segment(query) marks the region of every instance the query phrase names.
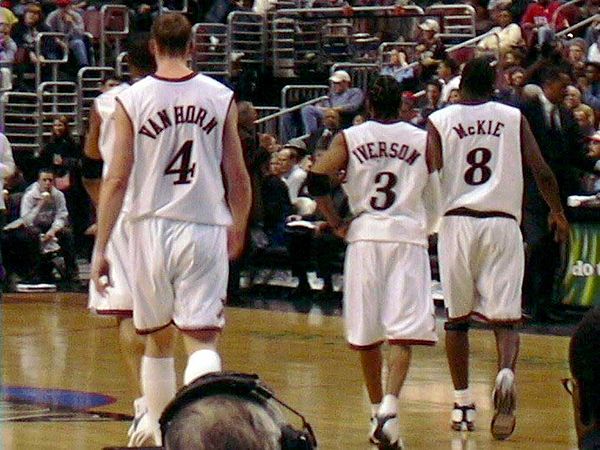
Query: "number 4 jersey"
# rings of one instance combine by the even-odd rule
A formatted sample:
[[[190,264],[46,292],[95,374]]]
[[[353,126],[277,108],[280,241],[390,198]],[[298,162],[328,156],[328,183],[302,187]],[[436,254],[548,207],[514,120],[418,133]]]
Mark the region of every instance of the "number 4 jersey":
[[[427,223],[423,195],[428,178],[428,174],[425,158],[426,132],[404,122],[384,123],[369,121],[343,131],[348,153],[346,181],[342,186],[348,197],[350,208],[355,218],[352,222],[346,239],[350,242],[365,240],[373,241],[404,242],[427,246]]]
[[[123,106],[133,125],[134,139],[134,166],[129,183],[131,202],[129,218],[133,220],[151,216],[162,217],[175,220],[214,225],[230,225],[231,217],[226,201],[221,169],[224,123],[233,98],[232,91],[217,81],[200,74],[193,74],[181,79],[165,79],[149,75],[118,95],[118,100]]]
[[[496,102],[491,101],[479,104],[457,104],[446,107],[431,114],[429,119],[441,137],[442,146],[443,168],[440,172],[443,197],[442,214],[458,208],[465,208],[484,213],[502,213],[512,215],[519,223],[521,216],[523,189],[523,174],[520,135],[521,114],[518,109]]]

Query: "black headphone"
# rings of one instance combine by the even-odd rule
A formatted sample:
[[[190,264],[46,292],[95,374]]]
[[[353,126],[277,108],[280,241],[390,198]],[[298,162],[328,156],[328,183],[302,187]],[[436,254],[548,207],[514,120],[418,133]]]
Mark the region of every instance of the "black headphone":
[[[190,404],[202,398],[222,394],[228,394],[247,399],[268,407],[268,401],[272,400],[291,412],[302,420],[302,430],[297,430],[287,423],[280,426],[281,433],[280,444],[282,450],[312,450],[317,448],[317,442],[312,428],[303,415],[276,397],[273,393],[259,378],[257,374],[247,374],[232,372],[218,372],[208,374],[198,378],[188,385],[182,388],[164,410],[160,419],[160,425],[164,446],[166,433],[170,424],[178,412]]]

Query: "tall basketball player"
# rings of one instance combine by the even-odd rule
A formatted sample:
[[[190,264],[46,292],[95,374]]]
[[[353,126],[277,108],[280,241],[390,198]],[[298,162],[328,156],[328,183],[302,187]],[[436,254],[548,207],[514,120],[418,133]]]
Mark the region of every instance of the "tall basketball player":
[[[237,127],[237,114],[232,91],[214,80],[191,71],[186,65],[190,49],[191,27],[184,15],[169,13],[156,18],[151,31],[151,47],[157,63],[157,71],[119,94],[115,115],[116,135],[115,152],[100,194],[97,243],[91,276],[99,292],[104,293],[108,287],[105,279],[110,273],[106,250],[109,237],[119,214],[128,184],[131,197],[129,206],[131,274],[134,324],[137,332],[146,336],[145,354],[141,368],[142,389],[148,409],[135,432],[152,437],[157,445],[161,441],[158,420],[166,404],[173,398],[176,388],[173,357],[175,327],[182,332],[188,357],[184,378],[185,384],[206,373],[221,370],[221,361],[216,349],[218,336],[224,324],[224,311],[229,257],[236,258],[242,251],[248,214],[251,202],[249,177],[245,169]]]
[[[130,197],[126,196],[121,213],[116,222],[106,250],[107,255],[112,264],[110,270],[112,285],[102,297],[91,282],[89,288],[89,302],[88,307],[99,315],[116,317],[119,329],[120,348],[131,374],[133,384],[140,395],[139,385],[140,381],[140,366],[144,350],[144,339],[136,334],[132,319],[133,303],[129,278],[132,266],[129,262],[128,235],[128,226],[124,220],[129,210]],[[92,159],[104,161],[104,177],[115,150],[115,124],[113,117],[117,105],[116,96],[129,87],[129,83],[120,83],[95,99],[90,114],[89,129],[86,139],[85,150],[86,156]],[[141,36],[131,42],[128,48],[128,61],[133,82],[155,71],[155,60],[150,52],[148,38]],[[141,394],[134,402],[134,420],[129,432],[131,438],[142,416],[147,410],[145,400]],[[94,204],[98,204],[98,188],[94,180],[86,180],[86,186]]]
[[[521,319],[521,290],[524,266],[523,242],[519,226],[521,215],[523,191],[523,162],[529,167],[550,210],[549,223],[559,240],[568,238],[568,225],[560,202],[556,180],[541,155],[528,123],[518,109],[491,101],[495,80],[495,69],[487,57],[471,60],[464,68],[460,87],[462,103],[449,106],[430,115],[428,125],[427,162],[430,171],[439,175],[442,215],[438,241],[441,278],[448,317],[446,325],[446,350],[454,388],[455,402],[452,414],[452,428],[456,430],[474,430],[475,408],[468,381],[469,347],[468,332],[470,319],[474,317],[489,323],[494,330],[498,355],[498,369],[493,396],[495,409],[490,430],[496,439],[507,439],[515,428],[515,369],[519,348],[519,335],[515,326]]]
[[[371,120],[343,131],[335,137],[327,153],[315,163],[308,177],[309,189],[316,198],[319,207],[333,230],[348,242],[344,271],[344,310],[346,338],[351,347],[358,351],[364,379],[372,407],[370,440],[382,449],[402,449],[398,413],[398,398],[409,367],[412,345],[433,345],[437,342],[433,302],[430,290],[431,278],[427,247],[427,220],[424,197],[428,176],[425,158],[426,132],[398,119],[401,91],[397,82],[389,75],[376,78],[368,92]],[[332,204],[330,179],[343,169],[347,172],[344,187],[354,219],[349,223],[342,221]],[[382,344],[387,341],[390,346],[385,394],[382,385]]]

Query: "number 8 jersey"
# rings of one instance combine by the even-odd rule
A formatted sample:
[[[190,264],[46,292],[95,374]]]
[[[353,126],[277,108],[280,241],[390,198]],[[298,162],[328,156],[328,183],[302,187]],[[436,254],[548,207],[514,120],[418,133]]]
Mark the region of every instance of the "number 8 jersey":
[[[383,123],[371,120],[343,131],[348,153],[348,161],[343,189],[347,193],[350,209],[355,217],[352,222],[346,238],[348,242],[364,240],[373,241],[404,242],[427,246],[427,222],[423,194],[428,178],[425,156],[426,132],[405,122]]]
[[[149,75],[118,95],[117,100],[121,103],[133,125],[134,141],[134,165],[128,188],[131,195],[131,205],[129,218],[133,220],[151,216],[210,225],[230,225],[231,217],[225,198],[225,192],[221,172],[224,123],[233,98],[233,92],[219,82],[200,74],[193,74],[181,79],[166,79]]]
[[[429,119],[441,137],[442,147],[443,168],[440,173],[443,197],[442,214],[458,208],[467,208],[481,213],[499,212],[511,215],[520,223],[522,213],[523,179],[522,157],[520,137],[521,133],[521,114],[518,109],[493,101],[476,104],[459,104],[448,106],[431,114]]]

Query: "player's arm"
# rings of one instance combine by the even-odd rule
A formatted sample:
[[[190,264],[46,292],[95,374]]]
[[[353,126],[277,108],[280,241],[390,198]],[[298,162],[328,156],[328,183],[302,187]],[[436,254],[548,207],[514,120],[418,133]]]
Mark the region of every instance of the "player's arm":
[[[88,133],[87,132],[84,148],[84,152],[86,157],[96,160],[102,160],[102,158],[98,144],[99,140],[100,134],[101,119],[99,114],[96,109],[95,102],[90,111]]]
[[[333,139],[327,152],[317,160],[309,172],[307,178],[307,184],[309,192],[315,199],[319,209],[329,225],[339,237],[344,238],[347,231],[348,225],[338,213],[333,202],[331,195],[331,179],[337,176],[339,170],[347,168],[348,156],[346,144],[343,133],[338,133]]]
[[[116,132],[114,156],[108,169],[108,173],[101,187],[98,209],[98,225],[96,239],[96,251],[92,271],[92,278],[99,293],[104,293],[106,285],[100,282],[101,277],[108,276],[109,268],[105,255],[106,247],[112,230],[121,210],[134,160],[133,147],[134,137],[133,126],[122,105],[118,102],[115,114],[115,122]]]
[[[428,119],[427,124],[426,160],[429,176],[423,194],[423,200],[425,205],[427,220],[427,230],[429,234],[433,234],[438,231],[441,217],[443,213],[442,208],[442,203],[440,171],[443,167],[442,146],[440,134],[433,124]]]
[[[442,149],[441,137],[438,131],[429,119],[427,122],[427,133],[426,156],[426,160],[429,173],[441,170],[443,166]]]
[[[101,161],[102,159],[98,144],[100,135],[100,131],[101,119],[97,111],[94,102],[94,104],[90,111],[88,133],[87,132],[84,148],[84,152],[86,157],[92,160]],[[83,177],[83,184],[91,199],[94,205],[98,205],[101,182],[101,178],[91,178]]]
[[[224,124],[223,143],[223,152],[222,167],[226,192],[226,199],[234,221],[228,230],[228,253],[230,259],[237,259],[242,253],[245,240],[247,223],[252,200],[250,179],[244,162],[241,143],[237,128],[238,116],[236,103],[232,102]]]
[[[567,241],[569,234],[569,225],[564,213],[559,193],[559,187],[553,172],[544,160],[536,140],[532,132],[528,122],[524,116],[521,117],[521,141],[524,164],[530,169],[534,177],[539,190],[550,209],[549,223],[551,227],[555,232],[555,239],[561,242]]]

